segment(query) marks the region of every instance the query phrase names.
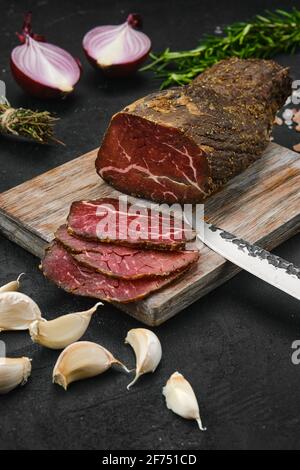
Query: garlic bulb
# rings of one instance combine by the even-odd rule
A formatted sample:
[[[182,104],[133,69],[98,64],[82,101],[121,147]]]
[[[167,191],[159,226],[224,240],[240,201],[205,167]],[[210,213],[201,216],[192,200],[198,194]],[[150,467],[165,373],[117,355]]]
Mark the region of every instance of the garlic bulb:
[[[182,417],[187,419],[196,420],[199,426],[200,430],[204,431],[207,429],[203,427],[200,415],[198,403],[194,392],[189,382],[184,378],[182,374],[175,372],[171,376],[163,389],[163,395],[165,396],[167,408],[171,410],[175,413]]]
[[[125,340],[125,343],[129,344],[133,349],[135,353],[136,359],[136,375],[134,379],[127,387],[128,391],[141,375],[151,372],[154,372],[159,364],[161,360],[162,356],[162,351],[161,344],[157,336],[151,331],[147,329],[141,328],[137,328],[129,331]]]
[[[11,330],[27,330],[33,321],[42,319],[41,312],[38,306],[31,298],[24,294],[19,292],[2,292],[0,295],[0,331]]]
[[[22,273],[18,276],[17,280],[12,281],[0,287],[0,293],[5,292],[18,291],[20,287],[20,280],[24,273]]]
[[[66,390],[69,384],[76,381],[96,376],[106,371],[114,364],[120,365],[126,372],[129,372],[125,365],[124,365],[119,361],[107,350],[101,346],[95,343],[86,341],[72,343],[61,353],[53,370],[53,383],[60,385]]]
[[[31,363],[29,358],[25,357],[19,358],[0,358],[0,394],[5,394],[9,392],[15,388],[19,385],[24,385],[31,373]]]
[[[69,345],[79,340],[85,333],[89,325],[92,316],[96,311],[99,305],[103,305],[100,301],[92,308],[86,311],[73,313],[59,317],[51,321],[36,320],[29,326],[29,331],[32,341],[46,347],[53,349],[63,349]]]

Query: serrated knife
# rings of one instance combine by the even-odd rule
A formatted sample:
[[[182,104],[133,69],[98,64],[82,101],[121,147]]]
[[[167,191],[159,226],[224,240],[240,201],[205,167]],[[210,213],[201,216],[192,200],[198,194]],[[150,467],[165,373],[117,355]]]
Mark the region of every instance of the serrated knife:
[[[229,261],[243,269],[295,298],[300,300],[300,267],[295,266],[294,264],[271,253],[256,245],[253,245],[246,241],[230,233],[211,224],[204,222],[201,231],[197,231],[197,237],[208,247]]]

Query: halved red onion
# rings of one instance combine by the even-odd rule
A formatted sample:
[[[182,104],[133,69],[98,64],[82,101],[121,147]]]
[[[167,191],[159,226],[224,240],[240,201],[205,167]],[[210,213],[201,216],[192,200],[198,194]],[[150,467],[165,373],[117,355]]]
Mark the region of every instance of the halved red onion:
[[[31,29],[31,15],[26,14],[23,30],[23,34],[18,36],[23,44],[14,48],[11,54],[11,67],[12,73],[17,83],[27,92],[40,98],[53,98],[71,93],[75,85],[80,80],[81,71],[80,64],[66,51],[57,46],[45,42],[41,42],[41,37],[32,34]]]
[[[114,25],[100,26],[93,29],[86,34],[83,39],[83,48],[88,59],[93,66],[100,69],[106,74],[112,76],[125,76],[136,72],[140,65],[147,58],[151,48],[151,42],[148,36],[142,32],[134,29],[141,26],[141,17],[137,14],[130,14],[125,23],[118,25]]]

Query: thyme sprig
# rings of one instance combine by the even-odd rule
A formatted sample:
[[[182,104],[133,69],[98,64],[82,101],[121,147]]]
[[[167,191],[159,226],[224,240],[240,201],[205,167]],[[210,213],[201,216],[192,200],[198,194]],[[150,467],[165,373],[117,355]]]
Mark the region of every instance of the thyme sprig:
[[[270,58],[281,52],[293,53],[300,44],[300,11],[295,8],[289,12],[278,9],[274,12],[267,11],[264,16],[256,15],[251,22],[238,22],[224,28],[223,35],[206,35],[197,48],[187,51],[172,51],[168,48],[161,53],[156,54],[152,53],[150,55],[152,62],[140,70],[152,70],[159,78],[164,79],[160,88],[165,88],[171,85],[182,85],[190,82],[193,78],[218,61],[234,56],[245,59],[250,58]]]
[[[47,111],[34,111],[29,109],[19,108],[14,108],[6,101],[3,103],[0,102],[0,134],[4,134],[24,137],[35,141],[42,144],[47,144],[52,142],[59,143],[63,143],[54,138],[54,125],[57,120],[57,118],[53,116]]]

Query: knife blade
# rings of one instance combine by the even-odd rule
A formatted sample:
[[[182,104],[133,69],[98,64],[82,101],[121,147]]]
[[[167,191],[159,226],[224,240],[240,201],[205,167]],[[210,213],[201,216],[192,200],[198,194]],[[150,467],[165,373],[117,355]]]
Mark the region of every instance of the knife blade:
[[[203,221],[203,226],[201,231],[197,231],[197,237],[208,247],[229,261],[273,286],[279,289],[297,299],[300,300],[300,267],[271,253],[256,245],[254,245],[222,229]]]

